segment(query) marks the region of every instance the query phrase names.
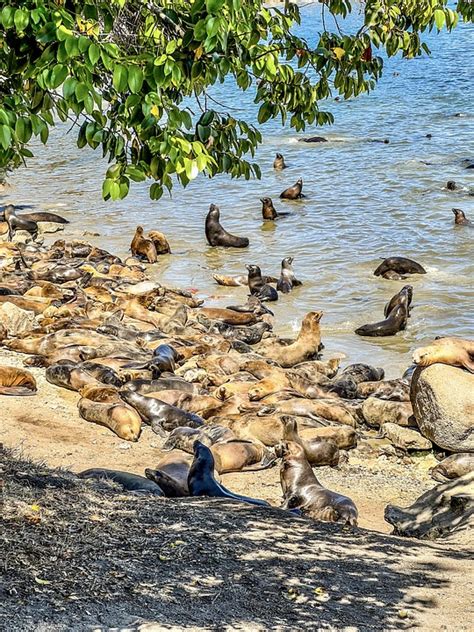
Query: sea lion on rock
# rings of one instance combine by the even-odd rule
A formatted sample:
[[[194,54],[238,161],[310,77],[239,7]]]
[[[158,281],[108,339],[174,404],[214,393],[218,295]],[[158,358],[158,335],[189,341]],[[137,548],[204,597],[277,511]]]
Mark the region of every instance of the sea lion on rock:
[[[338,465],[340,456],[339,449],[335,443],[331,440],[319,439],[306,440],[302,439],[298,433],[297,421],[292,417],[283,415],[281,419],[284,427],[283,436],[283,441],[286,442],[290,441],[298,444],[303,447],[306,458],[312,467],[317,466],[323,466],[328,465],[333,467]]]
[[[276,156],[273,164],[273,168],[277,170],[282,170],[287,167],[286,166],[284,158],[282,154],[280,153],[276,153]]]
[[[194,459],[189,472],[188,479],[188,485],[191,496],[197,496],[220,497],[231,499],[250,504],[261,506],[271,506],[267,502],[260,500],[234,494],[216,481],[214,477],[214,458],[210,449],[197,440],[194,444]]]
[[[380,399],[391,401],[407,402],[410,401],[410,386],[408,381],[403,379],[392,379],[394,380],[378,381],[366,381],[360,382],[357,386],[357,397],[363,399],[371,396]]]
[[[300,331],[295,342],[289,345],[285,345],[277,341],[272,341],[259,351],[268,358],[275,361],[282,367],[292,367],[295,365],[314,358],[318,353],[321,347],[320,321],[323,315],[322,311],[317,312],[309,312],[303,319]]]
[[[388,272],[393,271],[399,274],[426,274],[426,270],[418,263],[408,258],[402,257],[391,257],[385,259],[376,269],[374,272],[374,276],[384,276]]]
[[[292,266],[294,259],[293,257],[287,257],[282,260],[281,267],[281,274],[277,284],[277,290],[283,293],[289,293],[294,287],[302,285],[300,281],[295,278],[294,272]]]
[[[415,350],[413,353],[413,360],[415,364],[422,367],[426,367],[436,363],[440,363],[464,368],[474,374],[474,341],[453,337],[443,337],[435,340],[429,345]]]
[[[30,396],[35,394],[37,390],[37,387],[35,379],[31,373],[27,370],[9,366],[0,366],[0,395],[23,396]]]
[[[455,216],[455,220],[454,221],[456,225],[472,225],[472,222],[468,219],[466,218],[465,213],[461,209],[453,208],[452,211],[453,212]]]
[[[408,316],[409,294],[410,293],[406,292],[398,295],[396,305],[384,320],[374,323],[364,325],[355,330],[356,335],[373,337],[388,336],[392,336],[406,328]]]
[[[433,479],[439,482],[445,482],[446,479],[456,479],[474,471],[474,453],[456,453],[458,454],[453,454],[444,459],[430,470],[430,474]]]
[[[140,416],[136,411],[125,404],[94,402],[90,400],[82,398],[78,404],[79,413],[81,417],[88,421],[102,425],[109,428],[119,437],[124,440],[137,442],[141,431],[141,420]]]
[[[144,237],[144,230],[142,226],[137,226],[136,231],[132,240],[130,248],[133,256],[145,259],[150,263],[156,263],[158,258],[155,245],[153,241]]]
[[[332,522],[343,522],[357,527],[358,512],[354,502],[348,497],[324,488],[315,476],[313,471],[305,456],[304,447],[292,441],[281,444],[283,457],[280,473],[280,479],[284,501],[282,508],[286,509],[299,508],[304,514],[316,520]]]
[[[358,363],[349,365],[343,369],[342,374],[345,375],[351,375],[357,384],[361,382],[374,381],[381,381],[384,377],[385,373],[383,368],[377,368],[370,365],[365,364],[361,363]]]
[[[25,219],[20,216],[16,215],[15,207],[9,204],[5,207],[4,212],[5,221],[7,222],[9,231],[9,239],[11,242],[17,230],[22,230],[30,233],[34,241],[38,238],[38,226],[36,221]]]
[[[262,276],[260,267],[255,265],[247,265],[248,275],[248,284],[251,295],[255,296],[262,301],[274,301],[278,300],[278,292],[271,285],[264,283]]]
[[[281,199],[294,200],[298,199],[302,197],[303,181],[301,177],[294,185],[284,190],[279,196]]]
[[[220,210],[218,206],[214,204],[211,204],[205,223],[205,232],[208,243],[213,246],[243,248],[249,246],[249,242],[248,238],[244,238],[232,235],[225,230],[220,223]]]
[[[126,491],[145,493],[149,493],[158,496],[164,496],[163,492],[158,485],[147,478],[138,475],[120,471],[98,468],[86,470],[77,474],[78,478],[85,479],[109,480],[121,486]]]

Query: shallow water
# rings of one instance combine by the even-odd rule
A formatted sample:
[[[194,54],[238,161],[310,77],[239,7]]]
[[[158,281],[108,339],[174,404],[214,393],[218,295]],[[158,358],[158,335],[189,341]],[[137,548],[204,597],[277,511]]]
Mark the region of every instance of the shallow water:
[[[428,35],[433,57],[407,61],[399,59],[388,61],[383,79],[373,93],[348,102],[329,102],[328,107],[335,115],[334,127],[310,128],[300,135],[274,121],[263,125],[264,142],[256,157],[264,173],[261,181],[232,180],[224,175],[211,180],[199,176],[186,190],[175,188],[172,199],[149,200],[147,184],[135,184],[125,201],[105,203],[101,198],[101,184],[106,165],[95,151],[75,148],[74,135],[61,126],[52,133],[47,148],[35,147],[36,156],[27,168],[16,172],[1,202],[30,203],[41,208],[60,209],[71,222],[63,235],[80,238],[86,230],[100,232],[100,237],[86,239],[125,256],[137,223],[166,233],[173,252],[150,269],[152,276],[165,283],[195,289],[209,303],[228,305],[246,301],[246,288],[226,288],[215,285],[211,273],[243,274],[247,263],[259,264],[265,274],[279,275],[281,258],[291,255],[295,257],[294,270],[304,285],[270,306],[276,315],[276,330],[286,334],[296,330],[306,311],[323,309],[322,336],[328,358],[333,352],[345,352],[348,361],[370,362],[384,367],[390,377],[399,375],[410,362],[410,351],[438,335],[473,336],[474,227],[454,227],[451,207],[460,207],[474,220],[474,197],[442,189],[448,178],[474,189],[474,170],[465,170],[461,160],[474,157],[474,25],[460,25],[452,34]],[[362,338],[353,333],[355,327],[382,319],[384,303],[407,282],[382,280],[372,274],[382,258],[397,255],[414,258],[428,270],[428,275],[413,275],[409,281],[414,287],[414,308],[406,331],[389,338]],[[211,201],[220,206],[222,224],[232,233],[250,237],[250,248],[241,250],[211,249],[206,243],[203,224]],[[229,81],[215,91],[216,98],[232,108],[235,116],[250,117],[256,110],[250,94],[237,93]],[[262,223],[260,197],[273,197],[276,209],[293,213],[275,223]],[[280,202],[278,194],[302,176],[306,198],[296,202]],[[317,28],[319,8],[305,7],[302,31],[310,38]],[[276,150],[283,153],[289,168],[276,173],[271,166]],[[297,142],[298,136],[324,135],[331,142],[312,145]],[[389,144],[367,141],[388,138]]]

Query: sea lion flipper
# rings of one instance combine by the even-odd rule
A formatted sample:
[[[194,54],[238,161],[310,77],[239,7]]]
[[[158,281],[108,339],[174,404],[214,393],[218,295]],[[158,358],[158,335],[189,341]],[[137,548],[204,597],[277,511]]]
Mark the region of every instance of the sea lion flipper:
[[[33,390],[27,387],[21,386],[0,386],[0,395],[13,396],[31,396],[36,394],[36,390]]]

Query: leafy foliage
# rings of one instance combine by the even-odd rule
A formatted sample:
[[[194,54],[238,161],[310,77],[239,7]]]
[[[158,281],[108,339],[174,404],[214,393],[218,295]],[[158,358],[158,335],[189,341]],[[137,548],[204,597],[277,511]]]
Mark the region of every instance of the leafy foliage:
[[[33,135],[46,144],[51,126],[59,119],[78,127],[77,146],[99,148],[110,163],[103,186],[104,198],[118,199],[127,196],[131,182],[152,179],[150,198],[159,200],[165,188],[171,190],[174,177],[184,186],[202,171],[210,176],[222,173],[248,178],[260,175],[258,165],[246,161],[262,140],[258,128],[223,111],[207,92],[215,84],[231,76],[242,91],[254,87],[259,124],[278,116],[299,131],[307,124],[331,124],[333,116],[318,106],[335,91],[347,99],[373,89],[383,70],[383,60],[375,51],[384,49],[389,57],[398,53],[410,58],[430,51],[420,38],[426,30],[455,27],[459,16],[474,22],[474,2],[459,0],[455,11],[447,7],[447,0],[368,0],[361,4],[345,0],[324,0],[321,4],[324,29],[315,48],[294,34],[292,29],[301,19],[299,7],[289,2],[268,8],[259,0],[5,0],[0,13],[0,169],[21,164],[32,154],[27,145]],[[358,12],[358,29],[346,33],[344,20],[353,10]],[[326,29],[326,19],[331,16],[335,32]]]

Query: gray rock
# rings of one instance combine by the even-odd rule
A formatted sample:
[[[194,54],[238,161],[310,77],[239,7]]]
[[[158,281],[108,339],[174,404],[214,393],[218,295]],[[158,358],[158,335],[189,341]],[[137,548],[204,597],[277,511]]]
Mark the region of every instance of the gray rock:
[[[423,435],[440,447],[451,452],[474,452],[474,375],[463,369],[442,364],[434,364],[425,368],[418,367],[413,376],[411,386],[411,400],[418,426]]]
[[[402,426],[416,426],[416,422],[413,416],[413,410],[410,402],[402,402],[385,400],[374,397],[369,397],[362,403],[362,414],[367,424],[373,427],[379,427],[386,423],[393,423]]]
[[[21,335],[29,332],[37,326],[37,324],[34,312],[22,309],[7,301],[0,306],[0,329],[3,327],[6,331],[8,336],[13,337]]]
[[[394,423],[386,423],[382,425],[381,430],[384,436],[390,440],[395,446],[403,450],[430,450],[433,444],[416,430],[410,428],[402,427]]]

